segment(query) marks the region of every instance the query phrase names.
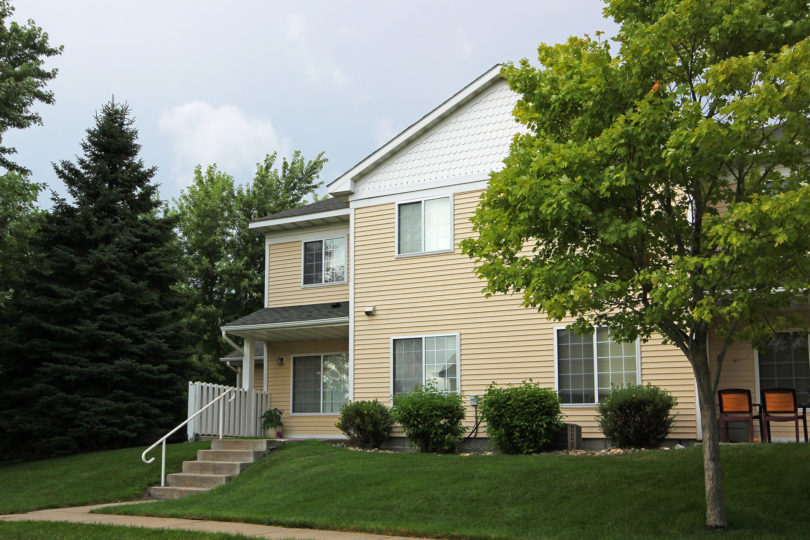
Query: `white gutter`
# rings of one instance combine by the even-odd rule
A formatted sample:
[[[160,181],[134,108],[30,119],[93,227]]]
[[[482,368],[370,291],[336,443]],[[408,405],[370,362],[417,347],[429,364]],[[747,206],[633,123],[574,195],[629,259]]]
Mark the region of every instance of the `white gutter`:
[[[249,223],[249,229],[258,229],[275,226],[329,218],[347,216],[349,215],[349,208],[343,208],[335,210],[305,214],[284,218],[269,219],[265,220],[260,220]]]
[[[279,329],[303,327],[313,327],[324,326],[322,327],[348,325],[350,318],[348,316],[336,318],[324,319],[305,321],[295,321],[276,323],[268,323],[252,325],[228,326],[221,327],[223,335],[229,331],[238,331],[261,330]]]

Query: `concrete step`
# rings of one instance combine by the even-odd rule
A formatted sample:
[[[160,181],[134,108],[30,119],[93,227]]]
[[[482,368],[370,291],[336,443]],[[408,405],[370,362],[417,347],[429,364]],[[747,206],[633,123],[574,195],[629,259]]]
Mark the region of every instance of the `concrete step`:
[[[182,472],[187,473],[225,475],[238,475],[251,463],[245,462],[206,461],[205,461],[183,461]]]
[[[199,450],[198,452],[197,459],[201,461],[216,461],[239,462],[246,462],[251,463],[265,454],[263,451],[245,450]]]
[[[223,484],[231,478],[231,475],[204,474],[184,473],[175,473],[167,475],[167,485],[174,487],[188,487],[209,489]]]
[[[211,450],[243,450],[266,451],[269,449],[271,441],[267,439],[215,439],[211,441]]]
[[[182,498],[193,494],[206,492],[209,488],[179,487],[168,487],[154,486],[149,489],[150,496],[157,499],[173,499]]]

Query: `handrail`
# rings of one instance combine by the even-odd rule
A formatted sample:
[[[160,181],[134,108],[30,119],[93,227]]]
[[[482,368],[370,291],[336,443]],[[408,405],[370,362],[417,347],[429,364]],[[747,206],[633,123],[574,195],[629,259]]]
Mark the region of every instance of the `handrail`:
[[[144,451],[141,456],[144,463],[149,464],[153,462],[155,458],[146,459],[146,454],[162,442],[161,482],[161,486],[165,486],[165,464],[166,440],[177,431],[197,416],[230,393],[231,395],[229,402],[233,401],[235,397],[235,388],[230,388],[212,400],[206,405],[199,410],[161,438]],[[222,439],[223,431],[223,413],[224,407],[222,403],[219,409],[219,439]]]

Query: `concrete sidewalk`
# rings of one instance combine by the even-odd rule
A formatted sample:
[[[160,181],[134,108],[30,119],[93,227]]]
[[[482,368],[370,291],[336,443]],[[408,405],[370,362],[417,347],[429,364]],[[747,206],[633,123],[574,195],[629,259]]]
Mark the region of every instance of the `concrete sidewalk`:
[[[1,521],[55,521],[80,523],[118,525],[148,528],[171,529],[238,534],[260,538],[277,539],[346,540],[354,539],[365,540],[412,540],[414,538],[353,532],[346,532],[312,529],[290,528],[245,523],[138,516],[103,514],[91,514],[91,510],[108,506],[119,505],[124,503],[113,503],[85,506],[42,510],[21,514],[0,515]]]

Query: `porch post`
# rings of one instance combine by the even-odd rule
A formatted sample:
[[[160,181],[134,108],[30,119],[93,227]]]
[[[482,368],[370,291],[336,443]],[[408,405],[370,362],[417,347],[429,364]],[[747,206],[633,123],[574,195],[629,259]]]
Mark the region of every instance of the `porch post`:
[[[263,380],[263,392],[267,392],[268,388],[268,348],[269,342],[263,342],[263,368],[262,372]]]
[[[254,368],[255,352],[255,339],[248,337],[244,339],[243,354],[242,377],[242,388],[246,390],[251,390],[254,388],[255,376]]]

